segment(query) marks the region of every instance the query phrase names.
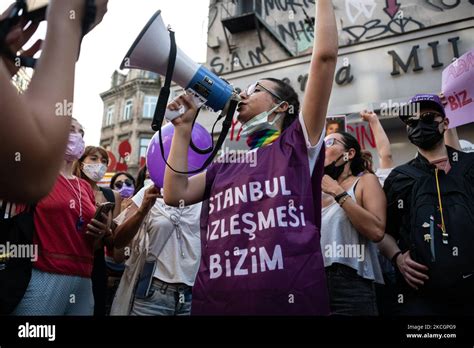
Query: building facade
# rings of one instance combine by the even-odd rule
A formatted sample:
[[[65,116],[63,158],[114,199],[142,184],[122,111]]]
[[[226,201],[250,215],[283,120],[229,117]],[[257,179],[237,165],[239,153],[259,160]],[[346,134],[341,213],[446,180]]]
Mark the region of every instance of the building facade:
[[[150,127],[156,105],[161,84],[159,76],[153,73],[137,70],[130,70],[127,75],[115,71],[112,76],[111,88],[101,94],[104,106],[100,145],[110,152],[113,158],[109,171],[113,172],[125,169],[133,175],[136,175],[139,169],[145,162],[146,151],[150,140],[154,134]],[[114,160],[119,166],[114,165]]]
[[[367,124],[360,122],[359,112],[363,109],[383,110],[400,102],[405,102],[416,93],[438,93],[441,89],[441,73],[452,61],[474,47],[474,2],[457,0],[398,0],[394,1],[372,0],[333,0],[339,31],[339,58],[328,115],[345,115],[347,119],[347,130],[356,136],[364,149],[375,153],[375,142]],[[314,37],[313,27],[315,7],[315,0],[211,0],[209,10],[207,66],[237,88],[242,89],[259,78],[272,77],[283,79],[292,85],[302,100],[304,93]],[[395,115],[380,117],[391,142],[396,164],[408,161],[415,155],[416,149],[408,142],[404,126]],[[474,124],[458,127],[459,138],[474,142]],[[206,113],[197,120],[210,129],[215,119],[214,115]],[[240,125],[236,123],[229,136],[229,143],[236,141]]]

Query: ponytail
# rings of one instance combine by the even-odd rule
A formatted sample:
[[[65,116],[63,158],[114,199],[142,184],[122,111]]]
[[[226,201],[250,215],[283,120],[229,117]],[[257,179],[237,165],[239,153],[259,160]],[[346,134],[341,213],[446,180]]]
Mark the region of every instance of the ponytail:
[[[355,137],[350,134],[346,132],[340,132],[343,138],[347,150],[351,149],[355,149],[355,155],[350,164],[352,175],[357,176],[362,173],[368,172],[373,174],[373,162],[371,153],[367,151],[362,151],[360,145]]]
[[[288,104],[288,108],[283,119],[282,126],[282,131],[289,127],[298,117],[300,109],[300,105],[298,96],[294,89],[290,85],[283,81],[278,79],[272,78],[264,78],[261,80],[267,80],[272,82],[276,84],[277,86],[274,92],[283,99],[280,101],[286,101]]]

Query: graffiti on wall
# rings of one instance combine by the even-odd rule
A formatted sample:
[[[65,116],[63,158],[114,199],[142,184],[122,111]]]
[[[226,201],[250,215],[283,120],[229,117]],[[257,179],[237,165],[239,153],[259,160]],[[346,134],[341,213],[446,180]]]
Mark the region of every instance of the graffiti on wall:
[[[264,0],[264,4],[265,14],[267,16],[274,14],[274,11],[285,12],[291,12],[296,13],[304,8],[308,9],[313,7],[315,3],[315,0],[303,0],[300,3],[299,0]]]
[[[364,15],[366,19],[371,19],[377,5],[375,0],[345,0],[345,8],[347,17],[353,25],[361,15]]]
[[[266,19],[267,24],[282,42],[286,43],[290,47],[294,48],[296,52],[303,52],[312,47],[314,38],[313,27],[312,23],[308,14],[314,11],[315,0],[262,0],[262,14]],[[212,55],[209,61],[209,65],[214,72],[218,74],[246,69],[262,64],[272,62],[271,57],[258,45],[257,34],[255,33],[255,47],[238,48],[229,53],[225,46],[221,46],[217,53]],[[233,8],[225,5],[229,3],[225,1],[216,1],[211,3],[209,13],[209,22],[208,29],[211,36],[214,29],[218,29],[219,18],[230,16]],[[282,18],[286,19],[278,22],[272,18]]]
[[[225,57],[221,57],[220,55],[215,56],[209,63],[209,65],[214,72],[218,74],[221,74],[225,72],[230,72],[256,66],[265,63],[271,63],[272,61],[264,52],[260,47],[257,47],[253,50],[248,50],[245,54],[241,56],[238,51],[234,52],[229,56]]]
[[[426,20],[432,17],[426,14],[430,12],[443,13],[454,10],[464,3],[460,0],[420,0],[415,3],[423,10],[417,12],[410,9],[409,0],[342,0],[336,3],[336,15],[340,24],[340,45],[350,45],[383,37],[403,34],[408,32],[425,28],[435,23]],[[260,0],[259,14],[272,30],[271,35],[276,35],[278,40],[294,50],[297,55],[310,50],[314,42],[313,18],[307,14],[314,14],[315,0]],[[257,34],[255,33],[255,46],[237,47],[229,53],[225,46],[221,44],[214,54],[209,55],[209,66],[218,74],[245,69],[272,62],[276,58],[258,44]],[[237,1],[223,0],[217,0],[211,3],[209,14],[209,33],[218,32],[219,19],[231,16]],[[468,0],[469,4],[474,6],[474,0]],[[424,18],[419,17],[418,13],[425,13]]]

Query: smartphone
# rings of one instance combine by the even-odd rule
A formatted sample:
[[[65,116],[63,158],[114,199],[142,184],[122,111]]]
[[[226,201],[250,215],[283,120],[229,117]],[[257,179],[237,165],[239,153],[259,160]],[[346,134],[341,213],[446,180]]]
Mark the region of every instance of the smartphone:
[[[100,204],[96,211],[94,216],[93,219],[95,219],[99,221],[102,221],[103,219],[102,213],[107,214],[112,210],[114,209],[115,205],[116,204],[111,202],[108,202]]]
[[[156,261],[146,261],[140,274],[135,293],[135,297],[140,299],[144,299],[148,297],[153,278],[153,275],[155,271],[156,265]]]

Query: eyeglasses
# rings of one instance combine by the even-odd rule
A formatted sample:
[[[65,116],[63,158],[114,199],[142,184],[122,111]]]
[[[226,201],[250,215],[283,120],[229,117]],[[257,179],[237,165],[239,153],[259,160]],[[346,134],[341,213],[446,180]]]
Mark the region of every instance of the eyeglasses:
[[[123,181],[120,180],[115,182],[114,186],[116,187],[114,188],[120,189],[122,188],[124,184],[129,187],[131,187],[133,186],[133,182],[129,179],[127,179]]]
[[[344,146],[345,149],[347,147],[345,143],[333,137],[325,140],[325,145],[326,147],[330,147],[336,144],[337,143],[339,143]]]
[[[279,100],[283,100],[283,99],[269,89],[265,87],[261,84],[258,82],[257,82],[253,84],[249,86],[248,86],[245,92],[247,96],[250,96],[255,93],[260,92],[263,90],[267,92],[275,98]]]
[[[434,112],[427,112],[419,115],[419,117],[407,116],[402,116],[401,118],[403,122],[407,125],[412,128],[417,126],[419,121],[421,121],[424,123],[429,124],[433,124],[434,121],[435,123],[435,118],[444,116],[440,113]]]

